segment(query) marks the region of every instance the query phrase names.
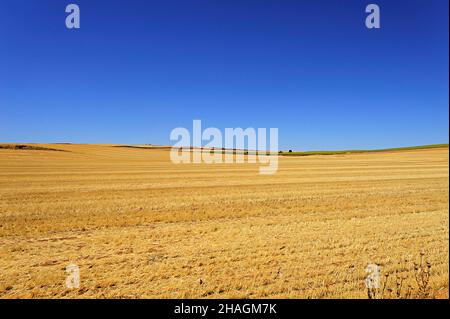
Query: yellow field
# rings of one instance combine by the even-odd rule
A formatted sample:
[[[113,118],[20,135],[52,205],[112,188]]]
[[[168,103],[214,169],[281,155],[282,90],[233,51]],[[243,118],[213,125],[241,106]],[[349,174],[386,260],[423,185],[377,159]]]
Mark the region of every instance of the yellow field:
[[[395,287],[395,271],[405,278],[404,287],[417,288],[411,261],[418,260],[422,251],[431,265],[430,289],[432,297],[448,297],[449,255],[449,148],[378,153],[297,157],[280,157],[278,174],[260,175],[256,164],[171,164],[167,149],[146,150],[114,147],[110,145],[40,145],[68,151],[20,150],[0,149],[0,298],[34,297],[203,298],[342,298],[367,298],[364,281],[366,264],[380,264],[384,273],[392,273],[387,286]],[[78,264],[81,274],[81,289],[70,290],[65,287],[65,266],[70,263]]]

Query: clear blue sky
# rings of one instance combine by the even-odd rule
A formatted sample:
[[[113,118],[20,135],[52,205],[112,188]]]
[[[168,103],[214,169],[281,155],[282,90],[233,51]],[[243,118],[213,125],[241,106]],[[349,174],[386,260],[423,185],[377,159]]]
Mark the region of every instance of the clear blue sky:
[[[448,23],[448,0],[397,0],[393,1],[329,0],[288,1],[278,0],[177,0],[142,1],[88,0],[0,0],[0,142],[138,143],[169,144],[169,131],[178,126],[190,128],[194,119],[202,119],[203,126],[226,127],[279,127],[280,149],[328,149],[377,148],[448,142],[449,107],[448,92]],[[365,5],[376,2],[381,8],[381,30],[365,29]],[[65,27],[65,5],[77,3],[81,10],[81,30],[70,30]]]

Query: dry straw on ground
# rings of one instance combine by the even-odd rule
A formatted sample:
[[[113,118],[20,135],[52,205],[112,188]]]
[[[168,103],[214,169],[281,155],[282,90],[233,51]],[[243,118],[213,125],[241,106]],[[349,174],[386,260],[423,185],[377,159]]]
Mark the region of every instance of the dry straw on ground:
[[[365,154],[352,154],[279,158],[279,172],[272,176],[258,175],[258,166],[253,164],[197,164],[175,165],[170,162],[167,149],[142,149],[113,147],[109,145],[38,145],[45,148],[67,150],[63,152],[38,149],[0,149],[0,298],[30,297],[197,298],[242,298],[368,298],[364,282],[366,265],[373,263],[381,265],[383,273],[400,274],[405,278],[404,287],[415,287],[415,269],[397,262],[405,260],[414,261],[422,251],[432,266],[427,286],[431,297],[448,297],[449,255],[448,148]],[[70,290],[65,287],[65,266],[71,263],[79,265],[81,274],[81,287]]]

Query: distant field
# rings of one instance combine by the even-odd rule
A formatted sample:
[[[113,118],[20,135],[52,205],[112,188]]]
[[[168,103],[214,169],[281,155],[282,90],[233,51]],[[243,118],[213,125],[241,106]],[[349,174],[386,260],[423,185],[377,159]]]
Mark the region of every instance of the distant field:
[[[430,144],[428,145],[412,146],[408,147],[392,148],[383,149],[361,150],[349,150],[327,151],[316,151],[294,152],[282,152],[281,155],[292,156],[298,156],[321,155],[325,155],[348,154],[362,153],[385,152],[399,151],[416,150],[424,149],[443,148],[448,148],[450,144]]]
[[[10,143],[12,144],[0,144],[0,149],[4,149],[23,150],[37,150],[56,151],[61,151],[63,150],[48,147],[44,147],[38,146],[31,144],[14,144]]]
[[[34,149],[9,147],[0,149],[0,298],[32,297],[37,298],[86,298],[99,297],[132,298],[368,298],[364,282],[366,265],[373,263],[381,265],[383,274],[390,273],[387,297],[395,297],[396,281],[403,277],[403,295],[410,288],[412,297],[417,297],[418,290],[412,263],[419,260],[422,251],[430,266],[429,298],[448,298],[449,256],[449,146],[401,150],[395,149],[373,152],[348,151],[304,156],[280,157],[278,174],[260,176],[256,164],[171,164],[168,149],[149,146],[145,149],[107,145],[33,144]],[[81,273],[81,289],[70,290],[65,287],[65,266],[71,262],[79,265]]]

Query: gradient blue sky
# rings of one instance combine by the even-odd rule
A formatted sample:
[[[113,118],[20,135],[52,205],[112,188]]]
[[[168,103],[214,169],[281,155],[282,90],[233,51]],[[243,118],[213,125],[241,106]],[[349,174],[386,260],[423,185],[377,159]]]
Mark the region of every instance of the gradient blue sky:
[[[279,127],[280,148],[297,150],[375,148],[448,142],[449,107],[448,92],[448,10],[448,0],[371,1],[351,0],[288,1],[278,0],[189,0],[131,1],[97,0],[0,0],[0,142],[138,143],[169,144],[169,131],[178,126],[191,128],[193,119],[201,119],[203,126],[226,127]],[[381,30],[365,29],[365,5],[376,2],[381,8]],[[68,30],[65,26],[65,5],[77,3],[81,10],[81,30]]]

